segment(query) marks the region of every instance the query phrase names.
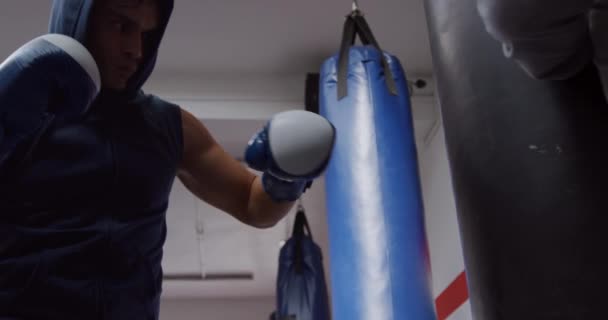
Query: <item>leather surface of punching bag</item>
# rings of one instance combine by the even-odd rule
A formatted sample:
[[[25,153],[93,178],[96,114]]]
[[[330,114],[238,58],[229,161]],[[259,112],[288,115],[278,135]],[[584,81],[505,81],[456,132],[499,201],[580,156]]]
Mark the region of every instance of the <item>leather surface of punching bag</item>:
[[[471,303],[474,319],[486,320],[591,319],[605,319],[608,260],[604,257],[608,240],[608,203],[605,199],[608,192],[608,107],[603,98],[596,70],[592,65],[572,79],[557,82],[535,80],[527,76],[517,64],[503,56],[501,45],[488,34],[477,11],[475,0],[425,0],[437,86],[441,107],[464,253]]]
[[[328,216],[333,313],[333,319],[366,320],[420,320],[435,319],[430,283],[427,245],[424,226],[423,209],[418,172],[417,157],[409,95],[405,75],[397,58],[382,52],[372,39],[369,45],[347,47],[343,90],[339,90],[340,78],[340,55],[325,60],[320,73],[320,112],[334,124],[337,133],[335,147],[326,175],[326,192]],[[339,92],[347,94],[339,99]],[[393,81],[387,81],[390,75]]]

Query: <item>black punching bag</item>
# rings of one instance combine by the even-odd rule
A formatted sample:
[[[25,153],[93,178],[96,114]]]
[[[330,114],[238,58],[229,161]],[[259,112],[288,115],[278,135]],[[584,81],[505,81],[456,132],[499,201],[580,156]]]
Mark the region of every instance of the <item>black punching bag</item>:
[[[512,61],[504,57],[499,43],[487,34],[477,10],[475,0],[425,0],[436,78],[452,175],[474,320],[606,319],[608,276],[608,177],[608,108],[603,97],[597,72],[592,65],[572,79],[561,82],[541,81],[530,78]]]

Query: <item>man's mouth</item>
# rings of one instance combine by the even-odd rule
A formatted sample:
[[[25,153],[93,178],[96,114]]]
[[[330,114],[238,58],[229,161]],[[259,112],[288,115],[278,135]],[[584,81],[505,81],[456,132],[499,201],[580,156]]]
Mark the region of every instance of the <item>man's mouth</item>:
[[[121,77],[126,78],[130,77],[131,76],[135,73],[136,69],[136,68],[125,66],[121,67],[118,67],[118,70]]]

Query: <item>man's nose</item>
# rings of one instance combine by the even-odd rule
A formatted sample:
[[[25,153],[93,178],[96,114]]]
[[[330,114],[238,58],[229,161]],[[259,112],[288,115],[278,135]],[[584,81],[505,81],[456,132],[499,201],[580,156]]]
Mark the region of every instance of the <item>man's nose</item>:
[[[123,46],[125,53],[132,59],[137,60],[138,63],[142,59],[143,55],[142,40],[142,36],[138,33],[134,32],[127,37],[126,36],[125,42]]]

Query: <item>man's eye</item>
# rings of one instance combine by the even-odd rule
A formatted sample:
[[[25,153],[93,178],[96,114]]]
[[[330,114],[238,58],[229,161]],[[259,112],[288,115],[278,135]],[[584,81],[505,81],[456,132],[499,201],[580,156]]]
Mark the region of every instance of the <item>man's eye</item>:
[[[142,35],[142,39],[145,41],[149,41],[152,37],[153,36],[153,32],[144,32]]]
[[[111,22],[111,25],[112,29],[119,31],[120,31],[124,28],[124,24],[122,22],[118,21],[113,21],[115,22]]]

